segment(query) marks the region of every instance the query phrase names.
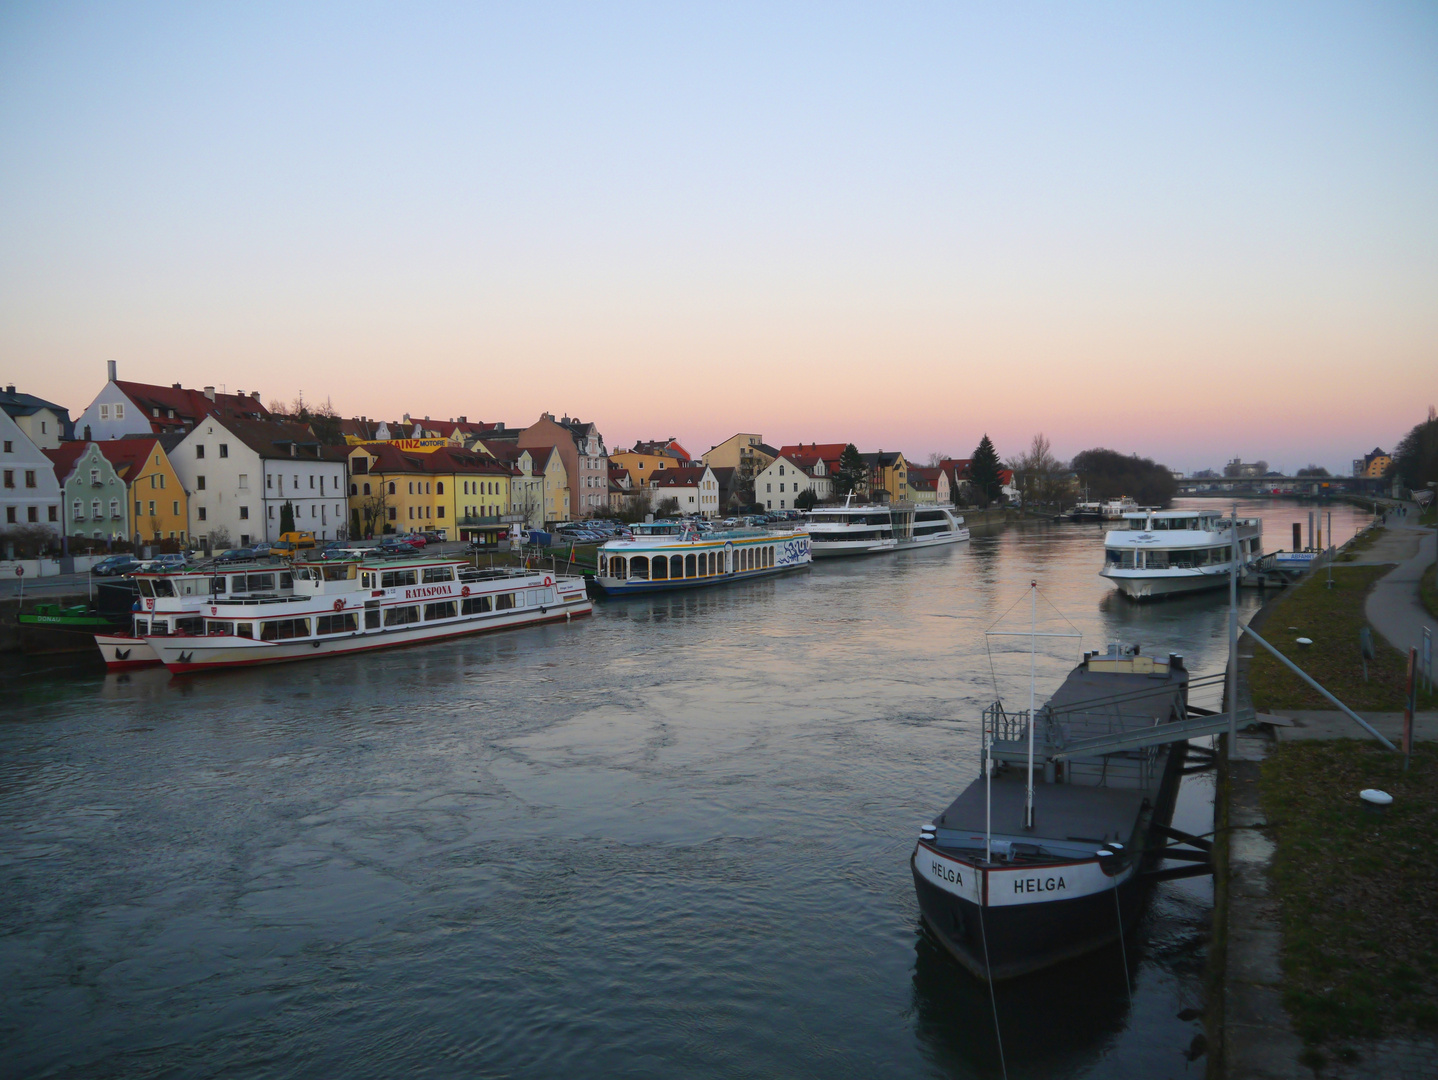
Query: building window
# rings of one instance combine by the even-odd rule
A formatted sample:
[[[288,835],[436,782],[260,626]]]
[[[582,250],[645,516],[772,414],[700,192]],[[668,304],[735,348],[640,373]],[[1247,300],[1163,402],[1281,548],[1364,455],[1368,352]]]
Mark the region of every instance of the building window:
[[[197,490],[202,491],[206,489],[206,477],[201,475],[196,476]]]
[[[91,506],[91,516],[93,520],[100,520],[102,516],[102,505],[100,499],[93,499]]]
[[[56,522],[58,519],[58,507],[54,505],[50,505],[48,508],[47,519],[51,522]]]
[[[238,489],[242,491],[248,490],[248,474],[239,474],[238,481]]]
[[[392,495],[396,494],[396,486],[394,482],[389,482],[388,487],[388,494]]]
[[[239,518],[242,520],[248,520],[249,516],[249,509],[246,505],[239,508]]]
[[[272,521],[275,517],[275,507],[272,505],[268,507],[267,515]]]
[[[389,507],[388,510],[388,520],[393,521],[397,520],[397,508]]]
[[[266,486],[267,490],[272,490],[274,485],[273,482],[275,476],[267,474],[266,477]]]
[[[100,482],[100,474],[98,469],[92,469],[90,472],[90,481],[92,485],[98,485]]]
[[[203,507],[199,507],[197,513],[198,520],[202,522],[207,521],[207,508]]]
[[[228,458],[228,444],[222,443],[219,446],[219,458]]]
[[[134,513],[137,518],[142,514],[142,503],[137,499],[134,504]]]
[[[109,420],[109,406],[106,404],[101,404],[99,408],[100,420]]]
[[[309,486],[312,491],[315,486],[315,478],[313,474],[309,475]]]
[[[444,494],[444,486],[442,482],[438,482],[436,485],[436,494]]]
[[[196,459],[204,459],[205,455],[205,446],[202,444],[197,444],[195,448],[195,455]]]
[[[74,520],[79,521],[84,521],[83,502],[77,499],[73,504],[73,512]]]
[[[366,483],[364,483],[362,488],[363,494],[367,496],[371,494],[371,489],[370,485],[367,481]]]
[[[27,507],[27,520],[31,523],[38,523],[38,508],[33,506]]]
[[[152,500],[148,504],[148,516],[152,517],[156,516],[156,502]]]
[[[26,470],[25,475],[25,487],[28,489],[32,489],[37,487],[36,478],[36,472],[33,470]]]
[[[4,487],[12,489],[15,487],[14,470],[4,470],[3,479]]]
[[[3,444],[3,451],[6,453],[13,453],[13,442],[10,440],[5,440]]]
[[[439,505],[437,512],[437,517],[441,519],[445,518],[445,508],[443,505]]]
[[[16,507],[10,506],[6,508],[6,518],[7,524],[12,524],[16,523]]]
[[[119,502],[118,499],[111,498],[109,505],[109,515],[111,519],[118,520],[120,516]]]
[[[124,419],[124,406],[121,402],[114,405],[114,413],[116,421]]]

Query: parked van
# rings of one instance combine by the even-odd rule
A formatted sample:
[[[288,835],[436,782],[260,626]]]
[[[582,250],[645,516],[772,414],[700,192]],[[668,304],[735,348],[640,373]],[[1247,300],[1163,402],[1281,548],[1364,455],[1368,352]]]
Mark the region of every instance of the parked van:
[[[303,531],[283,532],[278,539],[281,545],[290,545],[292,550],[311,548],[316,547],[315,538],[313,532]]]

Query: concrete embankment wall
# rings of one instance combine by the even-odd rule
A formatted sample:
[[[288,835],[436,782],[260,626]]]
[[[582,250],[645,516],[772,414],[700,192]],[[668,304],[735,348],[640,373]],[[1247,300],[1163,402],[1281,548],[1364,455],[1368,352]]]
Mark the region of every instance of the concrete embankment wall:
[[[1011,521],[1018,520],[1017,511],[1008,510],[996,507],[985,510],[969,509],[961,511],[965,526],[971,530],[984,529],[1003,525]]]

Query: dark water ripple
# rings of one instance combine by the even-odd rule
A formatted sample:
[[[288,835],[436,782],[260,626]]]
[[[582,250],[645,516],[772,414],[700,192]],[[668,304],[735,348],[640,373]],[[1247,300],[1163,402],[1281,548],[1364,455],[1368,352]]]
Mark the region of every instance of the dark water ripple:
[[[988,658],[981,631],[1023,594],[1031,575],[1094,647],[1115,636],[1186,654],[1195,672],[1219,670],[1227,646],[1221,595],[1141,608],[1121,601],[1098,578],[1098,527],[1039,527],[980,538],[961,548],[817,567],[802,575],[697,595],[605,603],[591,621],[376,656],[176,682],[154,671],[109,678],[85,668],[31,677],[7,668],[0,736],[0,1074],[53,1077],[511,1077],[590,1076],[991,1077],[999,1069],[987,991],[958,970],[921,932],[906,862],[917,827],[977,771],[977,713],[994,688],[1022,697],[1027,659],[1010,649]],[[999,989],[1010,1076],[1201,1076],[1182,1054],[1198,1028],[1175,1015],[1200,1002],[1209,884],[1198,880],[1160,886],[1130,956],[1135,995],[1130,1006],[1118,951]],[[1208,778],[1186,786],[1179,824],[1204,831]],[[1076,647],[1041,663],[1045,691],[1070,667]],[[1295,510],[1268,506],[1270,548]]]

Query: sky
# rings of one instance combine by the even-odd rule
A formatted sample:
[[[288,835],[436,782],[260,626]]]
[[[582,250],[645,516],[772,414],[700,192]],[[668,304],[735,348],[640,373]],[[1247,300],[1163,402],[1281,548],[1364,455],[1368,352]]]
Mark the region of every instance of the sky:
[[[99,391],[112,358],[125,378],[330,401],[343,415],[458,417],[528,425],[544,410],[596,420],[610,448],[675,435],[695,454],[741,430],[772,442],[853,441],[862,449],[967,455],[985,432],[1008,457],[1043,431],[1061,458],[1101,445],[1193,471],[1239,457],[1293,469],[1313,461],[1340,472],[1374,445],[1390,449],[1438,396],[1438,4],[969,4],[82,4],[8,2],[0,21],[0,379],[80,412]]]

